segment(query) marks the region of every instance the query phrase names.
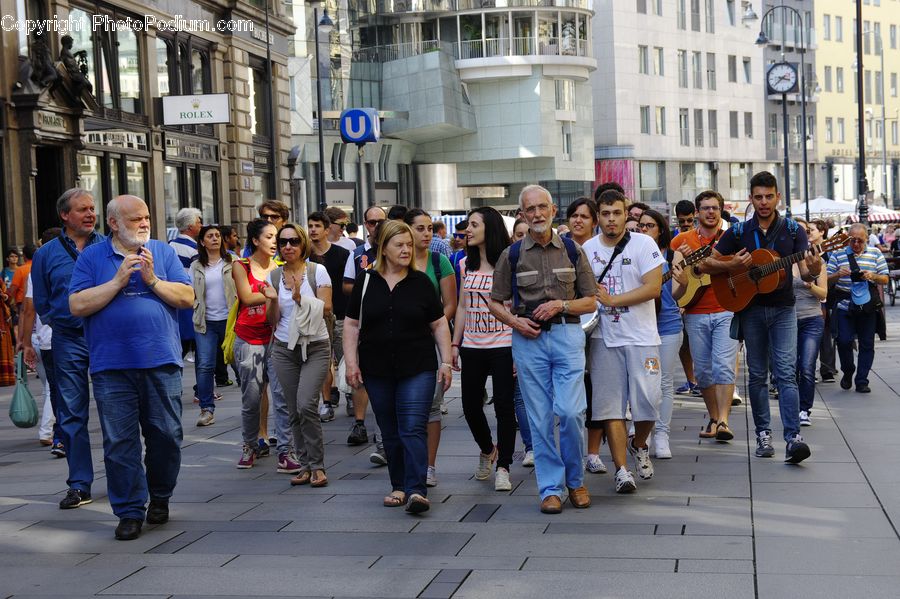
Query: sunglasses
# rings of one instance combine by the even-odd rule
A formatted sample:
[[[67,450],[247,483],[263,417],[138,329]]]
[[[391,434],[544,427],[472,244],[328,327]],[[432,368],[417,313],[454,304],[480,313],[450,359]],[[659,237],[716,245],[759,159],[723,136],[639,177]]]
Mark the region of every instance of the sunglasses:
[[[858,244],[863,244],[867,242],[867,240],[863,239],[856,238],[852,238],[851,237],[850,242],[855,244],[860,243]]]
[[[298,237],[293,237],[289,238],[279,238],[277,241],[278,246],[283,247],[287,245],[290,245],[294,247],[299,247],[301,244],[301,239]]]
[[[454,233],[453,236],[456,239],[465,239],[467,235],[465,234],[467,233]]]
[[[335,222],[337,223],[332,223],[337,226],[342,230],[344,230],[346,227],[348,223],[342,223],[344,222],[339,223]]]
[[[279,220],[281,219],[280,215],[276,214],[269,213],[267,214],[262,214],[261,217],[262,219],[270,221],[275,220]]]
[[[377,226],[381,223],[386,219],[368,219],[370,220],[366,220],[366,224],[372,227],[376,227]]]

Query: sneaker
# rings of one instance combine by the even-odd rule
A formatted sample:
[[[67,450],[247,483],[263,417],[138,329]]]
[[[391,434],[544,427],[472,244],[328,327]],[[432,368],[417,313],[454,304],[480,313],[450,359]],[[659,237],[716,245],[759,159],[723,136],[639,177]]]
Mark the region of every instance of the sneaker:
[[[615,479],[615,489],[616,493],[629,493],[636,490],[636,484],[633,475],[623,466],[616,472]]]
[[[835,378],[833,374],[822,374],[821,377],[821,383],[833,383],[835,382]]]
[[[354,409],[355,405],[351,395],[346,393],[345,398],[346,415],[349,417],[354,417],[355,413]]]
[[[784,462],[788,463],[797,464],[811,456],[811,451],[808,445],[803,440],[802,435],[796,434],[791,440],[787,442]]]
[[[221,382],[217,381],[216,383],[216,387],[227,387],[231,386],[235,384],[233,380],[228,379],[226,380]]]
[[[498,455],[496,447],[494,447],[489,455],[481,453],[479,456],[478,466],[475,472],[475,480],[486,480],[489,478],[492,468],[493,463],[497,460],[497,455]]]
[[[771,431],[762,431],[757,434],[757,447],[755,453],[756,457],[773,457],[775,452],[774,448],[771,441]]]
[[[696,384],[692,384],[692,387],[690,391],[690,396],[695,397],[702,397],[702,391],[698,385]]]
[[[340,402],[340,397],[341,395],[338,389],[333,387],[330,391],[329,403],[334,407],[338,406]]]
[[[376,440],[375,448],[369,456],[369,461],[377,466],[386,466],[388,462],[384,448],[382,443]]]
[[[334,408],[329,402],[322,402],[319,407],[319,414],[320,422],[324,423],[332,421],[335,417]]]
[[[248,444],[244,444],[242,450],[242,455],[236,467],[239,469],[249,469],[253,467],[254,461],[257,453],[252,446]]]
[[[356,421],[353,425],[347,440],[347,444],[351,446],[355,446],[364,444],[368,442],[368,437],[366,428],[363,422]]]
[[[736,389],[733,393],[733,395],[731,404],[734,408],[734,406],[738,406],[742,404],[742,399]]]
[[[779,391],[777,386],[773,384],[774,385],[770,385],[769,390],[769,394],[773,396],[776,400],[779,396]]]
[[[92,499],[90,493],[82,490],[70,488],[67,492],[66,496],[59,502],[59,509],[73,509],[88,504],[92,503]]]
[[[287,474],[299,474],[301,471],[301,466],[298,462],[293,452],[281,452],[278,457],[277,472]]]
[[[527,450],[524,454],[522,465],[524,467],[534,467],[534,452],[531,450]]]
[[[437,486],[436,471],[435,466],[428,466],[426,476],[426,487],[433,487]]]
[[[51,446],[50,453],[57,458],[66,458],[66,452],[64,446],[61,442],[57,441]]]
[[[442,415],[446,415],[449,413],[449,409],[446,403],[447,402],[442,401],[440,405],[440,410]]]
[[[213,392],[214,401],[220,401],[223,399],[223,395],[220,393],[216,391]]]
[[[669,434],[660,432],[654,435],[653,443],[654,449],[654,456],[658,459],[672,459],[672,454],[669,443]]]
[[[675,394],[684,395],[689,395],[691,391],[695,385],[687,381],[675,390]]]
[[[852,372],[848,374],[845,373],[842,377],[840,381],[840,387],[845,390],[849,390],[851,388],[853,381],[853,374]]]
[[[649,456],[649,448],[636,448],[633,443],[634,439],[630,437],[627,444],[628,451],[633,456],[636,470],[641,478],[645,480],[652,478],[654,471],[652,463]]]
[[[501,467],[496,470],[495,477],[495,491],[511,491],[512,487],[509,476],[509,473],[507,469]]]
[[[270,446],[265,439],[258,439],[258,447],[256,451],[256,457],[268,457],[270,454]]]
[[[199,427],[207,426],[211,425],[215,423],[215,419],[214,414],[211,410],[206,409],[202,409],[199,417],[195,425]]]
[[[811,426],[812,424],[810,418],[809,411],[801,410],[799,414],[800,426]]]
[[[604,474],[609,471],[598,454],[588,454],[586,462],[586,471],[593,473]]]
[[[185,359],[186,362],[193,363],[195,362],[195,356],[193,351],[186,353]]]

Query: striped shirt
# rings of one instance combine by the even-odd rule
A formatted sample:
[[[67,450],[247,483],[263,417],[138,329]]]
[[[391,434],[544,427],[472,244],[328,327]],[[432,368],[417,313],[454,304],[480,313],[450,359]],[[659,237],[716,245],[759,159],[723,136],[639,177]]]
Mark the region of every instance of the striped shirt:
[[[870,271],[880,275],[888,275],[889,271],[884,256],[880,250],[875,247],[869,246],[860,254],[854,256],[861,271]],[[831,253],[827,267],[828,275],[836,274],[841,268],[851,269],[847,252],[852,250],[837,250]],[[850,293],[852,281],[850,276],[839,277],[834,288]],[[842,300],[837,307],[844,310],[848,309],[848,300]]]
[[[501,322],[490,312],[488,305],[494,277],[494,273],[478,271],[470,272],[465,270],[465,261],[461,265],[463,285],[462,289],[467,301],[462,347],[474,349],[490,349],[511,347],[512,337],[512,329]]]
[[[192,238],[183,234],[179,234],[176,238],[168,242],[170,246],[174,249],[185,271],[188,272],[193,261],[197,259],[198,255],[197,246],[197,242]]]

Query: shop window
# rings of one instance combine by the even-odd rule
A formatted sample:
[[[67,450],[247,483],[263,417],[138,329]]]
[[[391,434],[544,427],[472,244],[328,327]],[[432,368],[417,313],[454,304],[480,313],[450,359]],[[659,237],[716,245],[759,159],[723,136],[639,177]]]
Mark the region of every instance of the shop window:
[[[172,38],[160,34],[156,41],[157,69],[157,77],[160,96],[175,95],[201,94],[212,93],[212,82],[210,66],[209,49],[200,41],[193,38],[176,41]]]
[[[250,74],[248,81],[250,101],[250,110],[251,130],[254,135],[268,138],[270,134],[269,122],[271,103],[269,99],[270,95],[270,86],[267,80],[263,61],[251,59]]]

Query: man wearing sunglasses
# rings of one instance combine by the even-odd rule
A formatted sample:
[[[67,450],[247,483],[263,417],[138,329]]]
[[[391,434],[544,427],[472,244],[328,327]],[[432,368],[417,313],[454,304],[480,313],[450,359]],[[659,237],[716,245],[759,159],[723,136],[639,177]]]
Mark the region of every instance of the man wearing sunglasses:
[[[280,230],[287,221],[290,214],[290,208],[284,203],[277,200],[267,200],[258,206],[257,210],[260,218],[267,221]],[[242,253],[242,258],[249,258],[252,253],[251,249],[248,244],[244,249]],[[276,255],[276,261],[281,262],[279,255]]]
[[[831,253],[827,268],[829,283],[833,283],[835,305],[833,313],[838,329],[837,345],[843,374],[840,383],[843,389],[848,390],[854,382],[858,393],[869,393],[868,376],[874,357],[874,342],[880,299],[879,285],[888,284],[889,272],[882,252],[868,242],[868,232],[864,224],[857,223],[850,227],[850,246],[844,250],[836,250]],[[853,340],[855,336],[858,344],[858,360],[855,366],[853,355]]]
[[[349,221],[349,217],[345,211],[339,208],[331,206],[325,209],[325,214],[328,218],[330,223],[327,230],[329,243],[339,246],[352,252],[357,248],[356,244],[350,239],[344,236],[344,232]]]

